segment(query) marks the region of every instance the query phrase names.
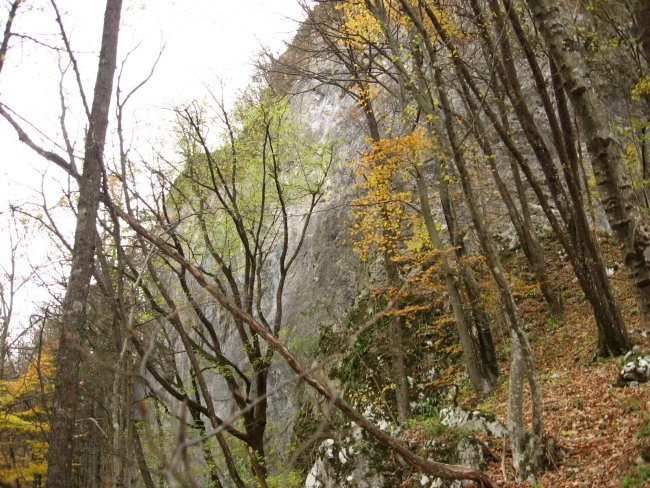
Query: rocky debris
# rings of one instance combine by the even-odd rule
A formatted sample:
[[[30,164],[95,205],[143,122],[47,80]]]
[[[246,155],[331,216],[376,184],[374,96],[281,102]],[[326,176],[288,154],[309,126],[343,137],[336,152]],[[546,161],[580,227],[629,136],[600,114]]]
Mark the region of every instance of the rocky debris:
[[[427,452],[432,453],[431,457],[435,459],[471,467],[478,470],[484,470],[487,466],[489,461],[483,442],[479,440],[472,435],[454,428],[450,428],[446,434],[427,442],[426,447]],[[457,480],[453,481],[446,480],[439,478],[434,478],[427,484],[420,480],[421,485],[431,488],[460,488],[466,486],[473,486],[474,482]]]
[[[459,427],[474,432],[479,432],[496,437],[501,437],[507,434],[507,430],[493,415],[486,412],[482,412],[477,410],[473,411],[468,411],[458,407],[454,408],[445,408],[440,411],[440,419],[442,424],[449,427]]]
[[[442,435],[428,441],[426,447],[427,452],[431,453],[433,458],[468,466],[478,470],[484,470],[493,455],[482,441],[476,438],[473,433],[482,433],[490,436],[501,437],[507,434],[506,428],[490,413],[479,411],[467,411],[460,407],[444,408],[439,413],[441,424],[448,428]],[[472,482],[464,481],[449,481],[437,478],[431,479],[425,476],[420,480],[420,484],[429,488],[459,488],[472,485]]]
[[[618,378],[617,383],[620,385],[624,385],[636,382],[638,383],[650,381],[650,353],[646,352],[642,352],[639,345],[635,345],[631,350],[627,352],[623,359],[623,365]]]
[[[624,385],[634,383],[642,383],[650,380],[650,354],[645,355],[635,354],[634,350],[627,353],[624,359],[625,362],[620,372],[618,383]]]
[[[441,410],[440,419],[430,418],[419,428],[405,430],[383,419],[376,413],[366,412],[381,429],[404,439],[411,450],[422,456],[444,462],[464,465],[480,470],[484,470],[493,456],[483,441],[475,437],[475,433],[501,437],[507,432],[501,423],[488,413],[479,411],[468,411],[455,407]],[[346,437],[325,440],[318,449],[316,459],[307,477],[305,488],[397,488],[403,485],[405,478],[411,475],[409,470],[397,459],[388,455],[385,447],[366,435],[358,426],[351,424]],[[428,488],[459,488],[472,485],[471,482],[443,480],[424,475],[417,480],[419,485]]]
[[[374,449],[370,443],[356,439],[354,435],[346,437],[339,441],[332,439],[325,440],[318,449],[318,456],[305,481],[305,488],[377,488],[391,486],[383,474],[386,469],[391,469],[387,464],[386,452],[382,452],[381,448]]]

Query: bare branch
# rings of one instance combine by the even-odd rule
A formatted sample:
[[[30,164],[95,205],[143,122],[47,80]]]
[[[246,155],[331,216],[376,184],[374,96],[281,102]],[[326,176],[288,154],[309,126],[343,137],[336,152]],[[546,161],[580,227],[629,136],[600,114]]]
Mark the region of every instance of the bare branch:
[[[55,164],[63,169],[69,174],[76,179],[80,179],[80,176],[76,171],[72,165],[59,155],[53,152],[45,150],[34,142],[21,126],[8,111],[6,106],[0,102],[0,113],[12,126],[18,135],[20,141],[24,143],[34,151],[45,159]]]
[[[55,12],[57,25],[59,26],[60,33],[72,65],[79,91],[87,118],[90,119],[90,111],[85,94],[76,58],[74,55],[69,42],[58,7],[55,0],[50,1]]]
[[[5,29],[2,41],[0,45],[0,72],[1,72],[6,58],[7,50],[8,52],[9,41],[13,34],[12,31],[13,23],[19,6],[22,2],[22,0],[14,0],[10,7],[9,14],[7,21],[5,25]]]

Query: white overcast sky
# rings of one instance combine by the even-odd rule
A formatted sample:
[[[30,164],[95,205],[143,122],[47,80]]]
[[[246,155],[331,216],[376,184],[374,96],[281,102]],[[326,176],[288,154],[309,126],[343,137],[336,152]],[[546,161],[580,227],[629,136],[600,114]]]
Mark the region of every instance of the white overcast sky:
[[[150,82],[130,102],[129,120],[134,143],[143,154],[151,150],[151,144],[165,144],[171,140],[172,107],[206,97],[209,89],[218,94],[222,83],[226,100],[233,100],[237,91],[245,87],[253,70],[252,62],[263,45],[278,53],[296,30],[302,11],[296,0],[124,0],[120,41],[120,61],[131,51],[123,75],[123,90],[127,91],[148,75],[160,49],[164,45],[163,55]],[[32,128],[31,134],[48,149],[55,149],[61,141],[59,128],[60,102],[58,94],[61,62],[53,52],[28,41],[15,39],[9,52],[0,79],[0,100],[53,140],[43,138]],[[61,170],[48,164],[20,144],[14,131],[4,119],[0,119],[0,264],[6,264],[7,254],[6,222],[9,202],[18,203],[34,200],[43,179],[50,200],[57,201],[64,180]],[[79,63],[85,90],[91,99],[105,4],[103,0],[56,0]],[[25,0],[17,16],[14,30],[48,44],[61,45],[50,0]],[[68,118],[71,128],[82,134],[85,121],[75,91],[74,79],[68,75],[66,85],[70,104]],[[43,259],[46,240],[35,236],[31,240],[24,256],[35,262]],[[23,320],[29,301],[43,300],[45,296],[31,288],[20,299]],[[0,13],[1,29],[5,25],[8,1],[3,0]],[[82,147],[83,143],[79,134],[76,147]]]

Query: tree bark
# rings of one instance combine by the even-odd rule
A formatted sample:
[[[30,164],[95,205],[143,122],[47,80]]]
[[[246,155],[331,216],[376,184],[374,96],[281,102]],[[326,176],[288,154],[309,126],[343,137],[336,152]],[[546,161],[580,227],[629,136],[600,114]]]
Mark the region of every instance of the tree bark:
[[[443,255],[443,273],[453,310],[468,372],[473,386],[479,395],[488,395],[498,380],[498,367],[489,325],[484,321],[487,314],[481,306],[475,278],[469,267],[462,262],[464,242],[457,224],[452,200],[441,162],[433,166],[438,186],[440,200],[452,244],[457,248],[455,254],[463,283],[466,287],[477,328],[477,338],[472,332],[468,313],[462,305],[459,288],[455,281],[451,267]],[[398,54],[390,59],[398,72],[397,80],[403,91],[411,94],[422,112],[429,120],[426,128],[433,139],[439,131],[435,123],[435,105],[423,71],[421,54],[414,50],[413,56],[417,64],[412,77]],[[444,246],[433,221],[423,176],[416,170],[419,197],[430,238],[435,248],[443,250]],[[368,7],[380,22],[392,52],[400,53],[402,50],[388,27],[386,13],[380,3],[373,4],[368,2]],[[413,21],[418,20],[412,15]]]
[[[578,51],[577,44],[558,4],[543,0],[527,0],[537,26],[559,71],[565,89],[568,94],[577,117],[583,128],[601,201],[611,225],[622,248],[629,277],[635,287],[640,310],[646,330],[650,330],[650,223],[643,213],[642,207],[636,199],[624,166],[620,146],[607,123],[608,118],[589,81],[583,59]],[[631,345],[624,329],[610,346],[615,354],[623,353]]]
[[[404,352],[404,327],[401,318],[392,314],[389,318],[390,336],[390,343],[389,347],[391,358],[391,375],[396,387],[396,398],[398,421],[403,425],[410,416],[410,398],[406,364]],[[365,101],[362,105],[367,126],[371,138],[374,143],[381,141],[379,125],[373,107],[373,101],[367,96],[368,90],[362,89],[359,96]],[[397,289],[399,285],[399,279],[397,266],[392,260],[394,252],[384,252],[383,259],[388,282],[388,287]],[[383,217],[386,221],[390,219],[386,212],[382,210]],[[393,236],[387,236],[389,240]]]
[[[134,431],[134,445],[135,455],[145,488],[155,488],[155,486],[151,474],[150,470],[147,464],[139,433],[137,427]]]
[[[78,380],[80,359],[79,342],[80,334],[86,327],[86,309],[91,277],[93,272],[96,240],[96,223],[101,186],[103,155],[108,123],[108,114],[113,88],[113,79],[116,66],[117,49],[122,0],[107,0],[94,97],[86,137],[83,170],[79,183],[78,215],[75,234],[71,269],[63,305],[60,340],[57,360],[46,486],[50,488],[67,488],[72,486],[72,469],[75,419],[78,401]]]
[[[441,201],[452,243],[456,248],[457,264],[469,298],[469,310],[464,309],[458,285],[455,281],[454,272],[449,264],[443,272],[450,297],[456,297],[456,303],[452,303],[466,363],[473,386],[480,395],[485,395],[490,392],[498,377],[498,367],[487,314],[482,305],[476,280],[469,265],[463,264],[461,259],[464,249],[457,242],[462,242],[462,234],[458,232],[447,184],[444,178],[438,177]],[[284,73],[312,79],[335,86],[352,98],[362,107],[369,134],[374,142],[381,140],[381,133],[368,89],[374,79],[375,59],[378,54],[369,46],[367,56],[360,55],[354,50],[341,49],[340,34],[336,30],[336,25],[341,19],[322,16],[315,13],[308,15],[308,24],[322,39],[326,47],[344,68],[347,75],[356,82],[354,86],[362,86],[357,92],[341,81],[341,77],[332,72],[318,73],[305,70],[275,60],[275,69],[279,69]],[[408,76],[399,76],[398,81],[404,92],[410,92],[421,107],[427,107],[425,113],[433,115],[433,101],[424,100],[426,89],[420,90]],[[308,58],[321,50],[311,50],[305,46],[311,39],[302,42],[297,42],[291,47]],[[445,247],[435,227],[432,214],[430,214],[431,228],[430,235],[433,243],[434,234],[440,242],[434,246],[441,249]],[[478,333],[476,338],[472,333],[470,319],[472,319]],[[427,200],[426,185],[423,185],[424,198],[420,192],[420,200]],[[400,73],[405,74],[399,67],[399,61],[394,62]],[[323,14],[325,8],[318,11]]]
[[[559,318],[563,313],[561,300],[558,293],[551,284],[546,268],[544,253],[532,225],[529,206],[518,168],[514,160],[510,158],[512,176],[518,196],[521,212],[516,207],[508,189],[501,177],[494,157],[496,153],[492,149],[479,115],[480,111],[472,97],[466,83],[461,82],[463,98],[468,106],[470,114],[476,114],[472,124],[476,136],[485,154],[498,190],[507,208],[522,248],[534,272],[541,291],[553,315]],[[496,59],[496,51],[495,42],[491,39],[483,11],[476,0],[470,2],[480,34],[483,40],[482,47],[484,57],[489,66],[494,66],[496,72],[492,77],[491,85],[494,92],[498,111],[501,117],[502,123],[507,133],[511,134],[510,126],[505,103],[507,83],[507,77],[503,74],[504,69],[500,61]],[[501,39],[505,34],[497,36]]]
[[[578,255],[579,264],[584,272],[576,274],[593,308],[598,331],[598,348],[602,356],[615,355],[627,346],[620,341],[625,334],[625,324],[605,271],[605,267],[595,234],[594,229],[590,228],[584,206],[584,197],[580,182],[578,158],[574,133],[563,88],[558,81],[557,69],[551,59],[550,65],[553,92],[555,96],[555,109],[547,91],[547,83],[543,75],[532,46],[509,0],[503,0],[511,25],[524,52],[550,127],[554,144],[560,163],[567,193],[559,200],[554,196],[567,227],[569,236]],[[505,14],[499,8],[495,0],[490,0],[490,5],[497,27],[506,75],[503,83],[511,83],[512,89],[508,93],[514,95],[512,101],[514,106],[523,105],[517,112],[522,114],[520,118],[522,127],[545,146],[534,119],[523,102],[504,22],[502,18]],[[539,154],[538,159],[545,172],[558,176],[552,160],[547,160],[545,156],[549,151],[535,151]],[[563,208],[561,203],[568,198],[569,206]]]

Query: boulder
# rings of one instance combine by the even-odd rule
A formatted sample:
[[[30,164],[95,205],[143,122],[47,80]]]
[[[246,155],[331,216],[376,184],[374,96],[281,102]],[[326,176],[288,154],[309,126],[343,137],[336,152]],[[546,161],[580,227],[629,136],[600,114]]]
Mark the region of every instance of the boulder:
[[[619,375],[618,383],[625,385],[633,382],[640,383],[647,382],[650,378],[650,354],[644,356],[627,353],[625,357],[625,363],[622,368]]]

